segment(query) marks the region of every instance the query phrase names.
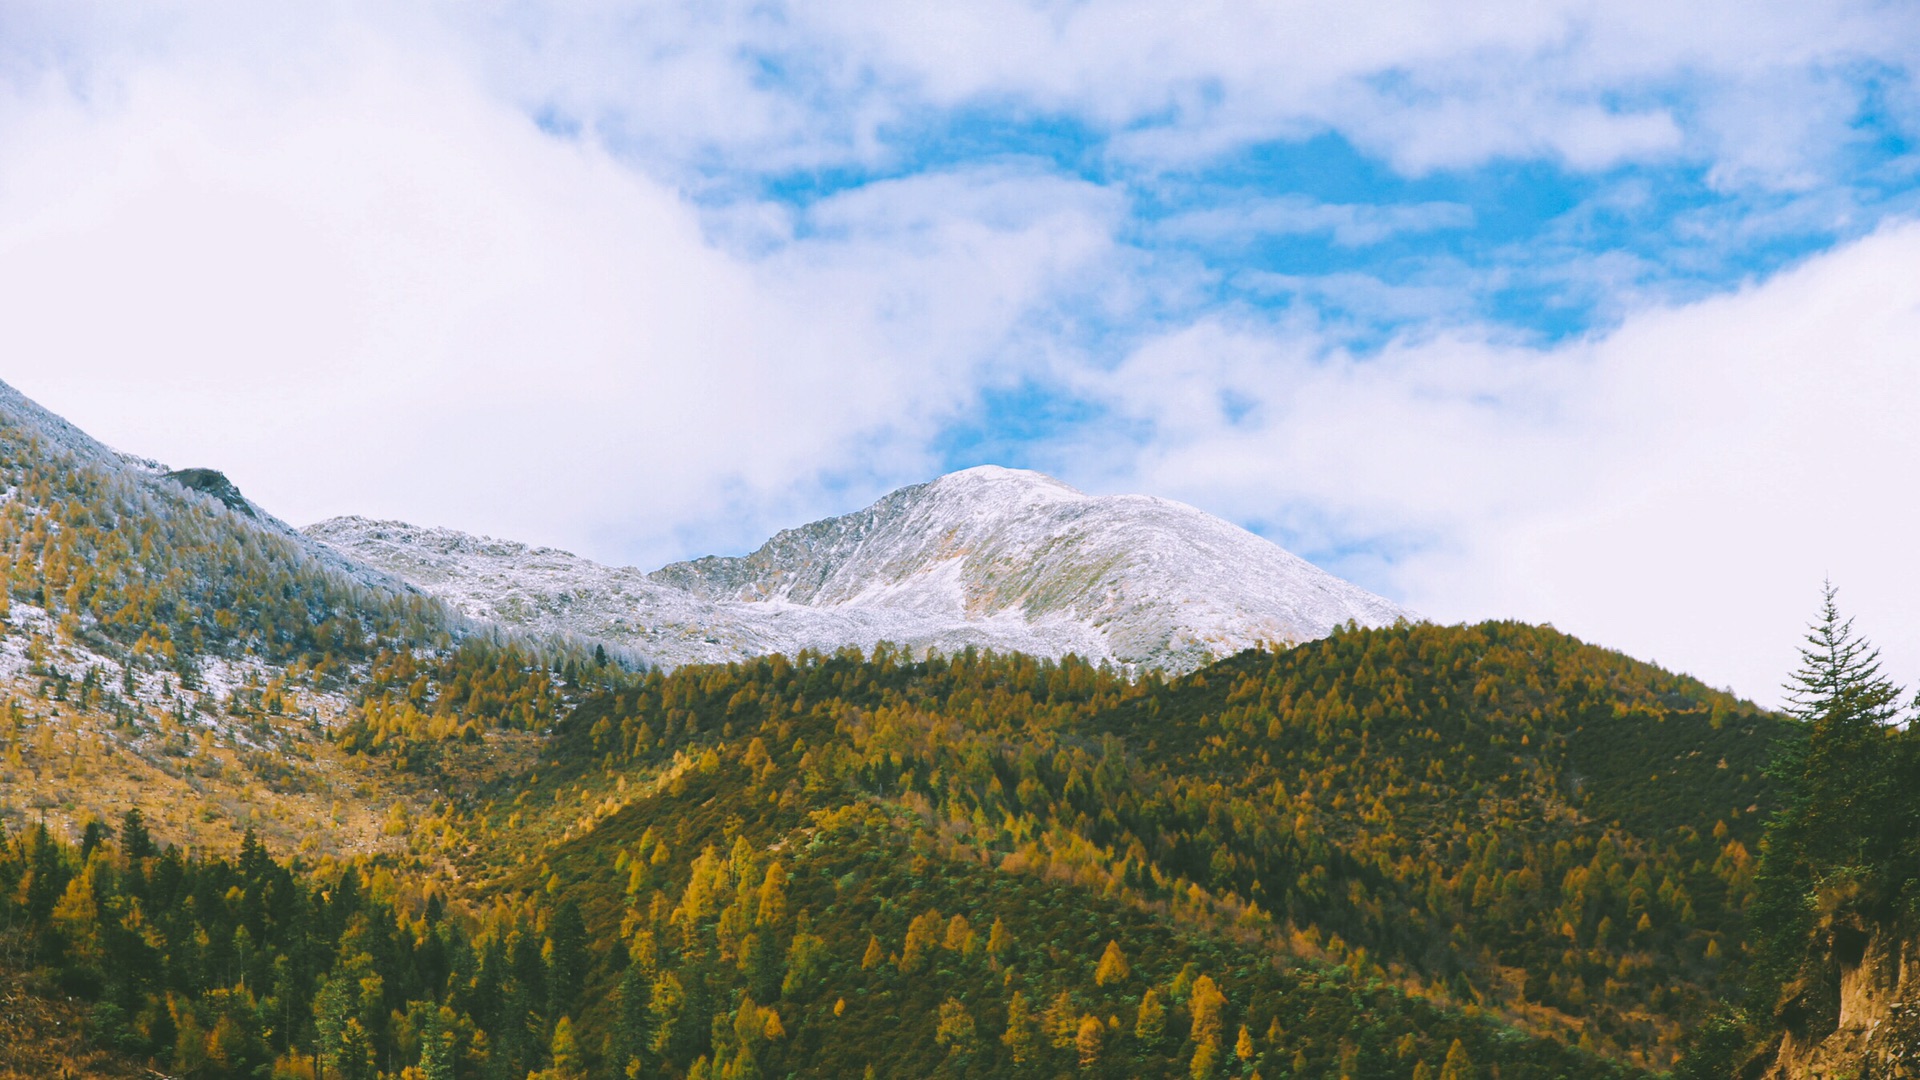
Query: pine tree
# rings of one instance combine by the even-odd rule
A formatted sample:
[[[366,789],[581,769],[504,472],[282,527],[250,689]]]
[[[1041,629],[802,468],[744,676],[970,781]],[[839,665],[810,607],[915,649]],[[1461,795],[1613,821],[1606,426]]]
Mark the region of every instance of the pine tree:
[[[1906,865],[1915,818],[1901,787],[1910,782],[1911,742],[1897,727],[1899,690],[1880,673],[1877,650],[1854,634],[1851,620],[1841,619],[1831,584],[1825,587],[1821,612],[1801,645],[1801,664],[1787,686],[1791,713],[1800,724],[1794,735],[1777,747],[1768,773],[1777,784],[1777,808],[1767,823],[1751,913],[1759,949],[1749,980],[1752,999],[1769,1013],[1792,1007],[1817,1020],[1833,1018],[1839,1004],[1823,968],[1831,963],[1832,941],[1825,940],[1853,921],[1877,919],[1912,872]],[[1829,932],[1817,934],[1816,909],[1825,912]]]
[[[1899,690],[1880,673],[1877,649],[1853,635],[1852,620],[1841,621],[1831,584],[1824,592],[1821,617],[1810,630],[1801,649],[1802,663],[1789,685],[1790,711],[1804,726],[1804,741],[1787,763],[1798,766],[1798,776],[1788,777],[1783,808],[1805,832],[1795,840],[1803,847],[1804,857],[1817,867],[1860,866],[1883,854],[1894,776],[1890,735],[1898,710]]]
[[[1469,1056],[1461,1040],[1456,1038],[1452,1043],[1447,1054],[1440,1072],[1440,1080],[1474,1080],[1476,1073]]]
[[[123,818],[120,831],[121,837],[121,848],[127,859],[135,862],[156,855],[157,850],[144,822],[144,816],[137,807],[128,810]]]
[[[420,1068],[423,1080],[454,1080],[455,1075],[453,1057],[452,1037],[447,1027],[447,1017],[443,1017],[441,1011],[429,1005],[421,1037]]]
[[[623,1074],[630,1068],[637,1069],[647,1045],[651,980],[643,964],[636,958],[627,966],[618,989],[618,1011],[616,1015],[614,1035],[614,1054],[616,1067]]]
[[[547,956],[548,1017],[558,1017],[571,1012],[587,973],[587,932],[577,904],[570,898],[561,903],[555,911],[549,928]]]
[[[1096,968],[1095,977],[1096,986],[1105,986],[1111,983],[1124,981],[1130,975],[1130,966],[1124,954],[1115,941],[1110,939]]]

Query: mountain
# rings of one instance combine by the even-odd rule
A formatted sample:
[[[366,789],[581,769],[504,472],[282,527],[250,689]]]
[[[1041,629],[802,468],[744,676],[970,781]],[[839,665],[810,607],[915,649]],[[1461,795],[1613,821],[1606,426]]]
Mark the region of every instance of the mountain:
[[[561,553],[397,525],[333,523],[340,547],[286,528],[213,468],[176,471],[114,452],[8,391],[0,393],[0,999],[0,1076],[593,1078],[831,1076],[1335,1077],[1626,1080],[1667,1068],[1737,987],[1748,958],[1761,824],[1777,801],[1765,764],[1783,721],[1690,680],[1536,626],[1381,624],[1399,612],[1198,511],[1153,499],[1093,499],[1035,474],[978,469],[898,492],[863,512],[782,533],[752,556],[616,571]],[[635,646],[746,661],[633,670],[573,641],[485,631],[448,601],[510,628],[578,633],[614,626]],[[1022,643],[1192,671],[1161,678],[1116,665],[999,651]],[[806,651],[886,638],[941,650]],[[1320,635],[1294,648],[1227,649]]]
[[[469,615],[515,627],[605,639],[663,667],[852,646],[867,650],[884,640],[920,653],[975,647],[1184,672],[1251,647],[1316,639],[1349,622],[1382,627],[1413,614],[1326,573],[1250,532],[1178,502],[1143,496],[1092,497],[1039,473],[983,466],[899,490],[863,510],[781,532],[751,555],[679,562],[650,573],[599,565],[566,552],[398,523],[341,517],[309,527],[306,535],[447,600]]]
[[[327,737],[355,701],[361,676],[377,655],[446,647],[475,629],[443,603],[309,539],[246,499],[226,477],[210,468],[171,472],[159,463],[115,451],[0,383],[0,751],[0,831],[38,819],[65,830],[132,805],[146,807],[155,831],[170,840],[238,838],[247,827],[295,845],[310,837],[320,851],[366,850],[381,826],[378,807],[342,806],[327,789],[352,768]],[[335,809],[334,825],[359,825],[313,832],[312,820]]]

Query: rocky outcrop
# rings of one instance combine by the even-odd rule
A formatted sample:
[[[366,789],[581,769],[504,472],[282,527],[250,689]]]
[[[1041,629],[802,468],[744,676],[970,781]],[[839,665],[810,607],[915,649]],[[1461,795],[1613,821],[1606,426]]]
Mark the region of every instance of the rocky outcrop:
[[[164,478],[191,490],[210,496],[232,510],[250,517],[256,516],[255,511],[236,486],[221,471],[204,468],[190,468],[165,473]]]
[[[1920,1078],[1920,936],[1879,927],[1841,927],[1833,933],[1832,956],[1839,971],[1839,1021],[1833,1030],[1824,1034],[1788,1031],[1764,1074],[1764,1080],[1893,1080]]]

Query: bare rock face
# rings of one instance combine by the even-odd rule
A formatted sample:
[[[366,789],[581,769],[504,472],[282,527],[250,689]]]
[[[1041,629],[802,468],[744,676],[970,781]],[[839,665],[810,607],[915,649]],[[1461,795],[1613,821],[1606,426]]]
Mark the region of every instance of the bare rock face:
[[[1843,1077],[1878,1080],[1907,1080],[1920,1077],[1920,936],[1904,935],[1882,927],[1843,927],[1834,934],[1833,955],[1840,969],[1838,1025],[1832,1032],[1816,1037],[1787,1032],[1763,1080],[1836,1080]]]

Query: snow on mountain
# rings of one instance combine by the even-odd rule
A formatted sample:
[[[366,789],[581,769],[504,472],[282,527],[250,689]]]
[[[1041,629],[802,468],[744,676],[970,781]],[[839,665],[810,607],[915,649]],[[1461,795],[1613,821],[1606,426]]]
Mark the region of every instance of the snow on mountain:
[[[1039,473],[985,466],[896,491],[862,511],[781,532],[749,556],[680,562],[650,573],[603,566],[566,552],[398,523],[341,517],[307,528],[307,535],[452,603],[469,615],[518,628],[579,634],[618,644],[662,666],[891,642],[918,651],[980,647],[1058,657],[1068,654],[1182,673],[1254,645],[1314,640],[1348,621],[1381,626],[1413,614],[1320,570],[1256,535],[1184,504],[1145,496],[1092,497]]]
[[[46,453],[69,458],[74,466],[93,469],[124,482],[164,493],[162,504],[169,498],[195,499],[231,514],[235,528],[255,529],[277,535],[294,544],[305,558],[313,560],[330,573],[344,577],[366,588],[389,592],[407,591],[408,585],[381,571],[342,557],[336,549],[314,542],[304,534],[246,499],[224,474],[212,469],[196,468],[174,471],[154,460],[114,450],[0,380],[0,424],[15,428],[36,439]]]

